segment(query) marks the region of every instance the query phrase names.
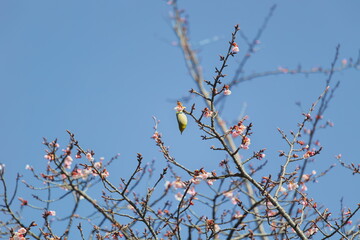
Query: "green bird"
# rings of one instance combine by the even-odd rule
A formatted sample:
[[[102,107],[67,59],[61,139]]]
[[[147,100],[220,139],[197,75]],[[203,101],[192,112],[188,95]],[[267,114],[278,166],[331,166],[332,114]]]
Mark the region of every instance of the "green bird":
[[[177,106],[175,107],[177,120],[178,122],[179,129],[181,133],[182,135],[182,133],[185,129],[187,125],[187,121],[188,122],[186,114],[183,111],[185,108],[180,101],[177,101]]]

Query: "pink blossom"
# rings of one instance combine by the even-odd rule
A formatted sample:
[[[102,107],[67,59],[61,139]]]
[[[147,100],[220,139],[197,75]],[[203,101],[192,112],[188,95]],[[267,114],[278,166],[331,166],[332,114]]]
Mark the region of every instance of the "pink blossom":
[[[192,195],[190,196],[194,196],[198,193],[195,191],[195,187],[191,187],[187,192],[187,194]]]
[[[231,52],[234,54],[238,53],[240,51],[238,45],[234,42],[233,44],[232,42],[232,47]]]
[[[276,215],[277,212],[275,211],[269,210],[268,209],[267,214],[268,217],[272,217],[272,216]]]
[[[293,182],[290,182],[287,186],[288,189],[290,190],[294,190],[298,188],[298,184]]]
[[[71,151],[70,148],[65,148],[67,149],[62,149],[62,150],[65,154],[66,155],[71,155]]]
[[[87,153],[86,156],[86,157],[89,161],[93,161],[94,160],[92,154],[91,153]]]
[[[93,172],[92,171],[91,169],[82,169],[82,171],[81,175],[83,179],[86,179],[88,176],[89,175]]]
[[[257,153],[256,156],[257,159],[262,160],[264,158],[265,158],[266,155],[263,153]]]
[[[305,134],[311,135],[309,134],[311,134],[311,130],[309,129],[304,128],[304,130],[303,130]]]
[[[306,185],[304,184],[302,184],[301,191],[307,191],[308,189]]]
[[[227,89],[224,90],[224,95],[228,96],[229,95],[231,94],[231,90]]]
[[[230,95],[231,94],[231,90],[230,90],[228,85],[225,85],[224,88],[224,95]]]
[[[82,177],[83,173],[82,175],[82,170],[80,169],[74,169],[72,172],[72,176],[74,179],[78,179],[78,178]]]
[[[232,204],[235,205],[238,203],[238,198],[234,197],[232,197],[231,200]]]
[[[312,170],[312,175],[315,175],[317,172],[314,170]]]
[[[237,219],[243,217],[243,215],[239,212],[241,211],[236,211],[236,212],[233,217],[235,219]]]
[[[56,211],[50,210],[52,211],[48,211],[47,214],[50,216],[56,216]]]
[[[208,181],[207,179],[207,184],[211,186],[212,185],[213,185],[216,180],[214,179],[209,179]]]
[[[236,205],[237,204],[239,200],[234,196],[232,191],[226,191],[228,192],[223,192],[223,195],[231,200],[232,204]]]
[[[237,125],[232,128],[232,136],[235,137],[239,136],[240,135],[245,131],[246,128],[247,127],[242,124],[238,125]]]
[[[298,202],[302,205],[305,206],[309,205],[308,204],[308,202],[306,200],[302,199]]]
[[[22,234],[22,235],[26,233],[28,231],[24,228],[20,228],[17,232],[17,233]]]
[[[281,186],[280,188],[280,192],[284,193],[284,195],[287,191],[285,187]]]
[[[72,165],[73,160],[71,156],[67,156],[64,161],[64,167],[68,169],[72,168],[71,167],[71,163]]]
[[[27,164],[25,167],[26,170],[33,170],[33,167]]]
[[[306,236],[308,237],[314,235],[318,230],[318,228],[317,227],[313,227],[311,228],[305,232]]]
[[[304,174],[302,177],[302,181],[305,181],[306,182],[310,180],[311,175],[309,174]]]
[[[101,173],[101,178],[105,178],[109,177],[109,173],[105,168]]]
[[[180,178],[177,178],[173,183],[172,181],[172,185],[175,189],[184,188],[185,188],[185,186],[184,182],[181,181]]]
[[[187,107],[184,107],[180,101],[177,101],[177,106],[173,109],[176,110],[177,112],[181,112]]]
[[[170,181],[166,181],[164,185],[165,189],[167,190],[171,187],[172,183]]]
[[[203,180],[207,179],[208,177],[212,177],[212,173],[211,172],[207,172],[205,171],[198,176],[198,177],[202,179]]]
[[[157,131],[152,135],[151,139],[152,137],[154,140],[158,140],[161,136],[160,135]]]
[[[215,232],[219,232],[221,229],[219,225],[217,224],[214,225],[214,230]]]
[[[183,193],[182,195],[179,191],[176,195],[175,193],[175,196],[174,196],[177,201],[181,201],[182,197],[183,199]]]
[[[284,68],[280,66],[279,68],[278,66],[278,70],[283,73],[287,73],[290,71],[286,68]]]
[[[50,142],[49,145],[50,146],[57,148],[59,148],[60,145],[57,143],[53,141],[54,142]]]
[[[101,162],[96,162],[94,163],[94,167],[97,169],[101,169],[102,167],[102,162],[100,161]]]
[[[244,136],[242,140],[242,145],[241,143],[240,148],[245,149],[249,149],[250,142],[250,138],[246,136]]]
[[[304,157],[305,159],[311,157],[315,155],[315,152],[313,151],[308,151],[303,155],[303,159]]]
[[[28,231],[24,228],[20,228],[17,232],[15,232],[13,237],[9,239],[14,240],[26,240],[26,237],[25,239],[24,234]]]
[[[233,192],[231,191],[226,191],[228,192],[223,192],[223,194],[224,196],[229,198],[233,197]]]
[[[342,63],[343,66],[347,65],[347,61],[348,63],[347,59],[342,59],[341,63]]]
[[[266,203],[265,203],[267,208],[272,209],[270,208],[274,208],[273,202],[272,204],[270,201],[266,201]]]
[[[190,181],[195,184],[198,185],[196,184],[200,184],[201,180],[202,179],[198,178],[195,177],[190,180]]]
[[[214,116],[214,112],[210,110],[207,108],[206,107],[203,111],[204,116],[206,117],[210,117]]]

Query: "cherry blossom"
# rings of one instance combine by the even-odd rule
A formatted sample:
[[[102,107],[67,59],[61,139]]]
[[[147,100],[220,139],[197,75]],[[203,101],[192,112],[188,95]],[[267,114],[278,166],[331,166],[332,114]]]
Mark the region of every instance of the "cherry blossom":
[[[241,144],[240,148],[245,149],[249,149],[249,146],[251,142],[249,137],[245,136],[244,136],[242,140],[242,144]]]
[[[48,211],[49,216],[56,216],[56,211],[50,210],[52,211]]]
[[[224,88],[224,95],[228,96],[229,95],[231,94],[231,90],[230,90],[228,85],[225,85]]]
[[[185,186],[184,182],[179,179],[181,178],[177,178],[174,182],[173,181],[171,185],[176,189],[183,188],[185,188]]]
[[[303,155],[303,159],[304,157],[305,159],[311,157],[315,155],[315,152],[313,151],[308,151]]]
[[[233,44],[232,42],[232,47],[231,52],[234,54],[238,53],[240,51],[238,45],[234,42]]]
[[[187,107],[184,107],[180,101],[177,101],[177,106],[173,109],[176,110],[177,112],[181,112]]]
[[[27,164],[25,167],[26,170],[31,170],[32,172],[33,168],[33,167]]]
[[[314,235],[318,230],[318,228],[316,227],[311,227],[310,229],[305,232],[306,236],[308,237]]]
[[[209,117],[210,117],[214,116],[214,112],[210,110],[207,108],[206,107],[203,111],[204,116],[208,118]]]
[[[213,185],[216,180],[214,179],[210,179],[208,180],[207,181],[208,186],[209,185]]]
[[[176,196],[174,196],[177,201],[181,201],[182,197],[183,199],[183,194],[179,192],[176,194],[174,195]]]
[[[71,156],[67,156],[64,161],[64,167],[68,169],[72,168],[71,167],[71,163],[72,165],[73,160]]]
[[[223,193],[224,196],[229,198],[233,197],[233,192],[232,191],[228,191]]]
[[[244,216],[239,212],[241,211],[236,211],[236,212],[233,217],[233,219],[238,219]]]
[[[302,184],[301,187],[301,191],[307,191],[308,189],[306,185],[304,184]]]
[[[195,189],[195,187],[191,187],[187,192],[187,194],[192,195],[190,196],[195,196],[197,193]]]
[[[101,172],[101,178],[105,178],[109,177],[109,173],[106,169],[102,169],[104,170]]]
[[[246,130],[246,126],[241,123],[237,125],[235,125],[232,129],[232,136],[235,137],[239,136]]]
[[[24,238],[24,234],[26,234],[27,230],[25,228],[21,228],[16,232],[15,232],[13,237],[10,238],[10,240],[26,240],[25,236]]]
[[[86,157],[89,161],[93,161],[94,159],[92,154],[90,153],[88,153],[87,152]]]
[[[289,69],[285,68],[284,68],[280,66],[279,68],[278,66],[278,70],[283,73],[288,73],[289,71]]]
[[[341,63],[342,63],[343,66],[346,66],[348,62],[347,59],[342,59]]]
[[[172,186],[172,184],[170,181],[166,181],[164,185],[166,191],[167,190]]]
[[[157,141],[161,136],[157,131],[152,135],[151,139],[152,138]]]
[[[294,190],[298,188],[299,187],[297,183],[293,182],[290,182],[287,186],[288,189],[290,190]]]

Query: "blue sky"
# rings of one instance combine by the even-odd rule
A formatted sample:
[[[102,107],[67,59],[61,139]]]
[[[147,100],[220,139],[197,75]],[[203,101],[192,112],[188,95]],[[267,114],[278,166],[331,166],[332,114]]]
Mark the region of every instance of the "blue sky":
[[[190,122],[183,135],[179,134],[173,109],[176,104],[176,100],[188,95],[188,91],[195,86],[187,73],[180,50],[171,44],[176,38],[172,31],[169,16],[169,8],[164,1],[16,1],[0,2],[0,79],[1,127],[0,144],[2,151],[0,161],[6,165],[6,176],[9,180],[14,178],[17,172],[22,172],[29,181],[31,175],[25,172],[25,165],[30,164],[40,171],[45,165],[42,137],[59,139],[60,145],[65,146],[68,142],[67,128],[75,133],[83,148],[95,150],[97,157],[108,159],[120,152],[121,156],[110,171],[115,182],[118,176],[127,176],[136,163],[136,153],[142,153],[146,161],[156,160],[160,162],[158,169],[164,167],[164,161],[151,138],[153,124],[152,115],[161,120],[159,128],[176,159],[193,169],[204,167],[209,170],[216,169],[219,161],[226,156],[222,153],[215,153],[208,150],[212,143],[201,141],[200,132],[195,123]],[[247,74],[277,69],[281,67],[296,68],[300,63],[305,70],[320,66],[328,68],[334,56],[336,44],[341,44],[338,67],[343,59],[356,58],[360,47],[359,16],[360,3],[356,1],[311,0],[297,1],[230,1],[179,1],[180,7],[184,8],[189,16],[191,42],[199,51],[199,56],[203,66],[205,79],[211,79],[214,74],[214,67],[219,66],[218,55],[225,53],[233,26],[238,23],[243,31],[251,40],[261,25],[271,6],[276,3],[277,7],[261,39],[258,49],[245,68]],[[245,111],[254,125],[251,152],[261,148],[268,148],[267,158],[274,166],[281,161],[277,156],[277,151],[287,148],[276,129],[293,130],[301,119],[301,112],[294,102],[301,101],[306,110],[324,89],[326,76],[318,73],[307,77],[284,74],[243,83],[232,89],[223,114],[229,122],[235,122],[245,103]],[[335,127],[319,132],[318,138],[325,148],[309,170],[315,169],[320,172],[336,161],[334,155],[342,153],[344,161],[358,163],[359,109],[359,71],[352,69],[335,74],[334,81],[342,81],[324,118],[335,122]],[[320,180],[314,187],[313,193],[322,203],[333,202],[331,206],[337,210],[340,198],[344,196],[345,202],[350,207],[355,205],[360,196],[353,186],[360,179],[338,165],[334,170]],[[241,52],[232,59],[226,72],[229,81],[246,48],[245,42],[239,37],[238,42]],[[219,39],[203,45],[205,40],[214,38]]]

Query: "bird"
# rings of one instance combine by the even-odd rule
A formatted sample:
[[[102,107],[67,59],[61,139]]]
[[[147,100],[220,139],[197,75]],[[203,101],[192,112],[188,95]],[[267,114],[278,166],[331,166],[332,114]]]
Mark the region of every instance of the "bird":
[[[177,106],[175,107],[176,113],[176,115],[180,132],[182,135],[182,133],[185,129],[187,125],[187,121],[188,122],[186,114],[182,111],[187,107],[184,107],[180,101],[177,101]]]

